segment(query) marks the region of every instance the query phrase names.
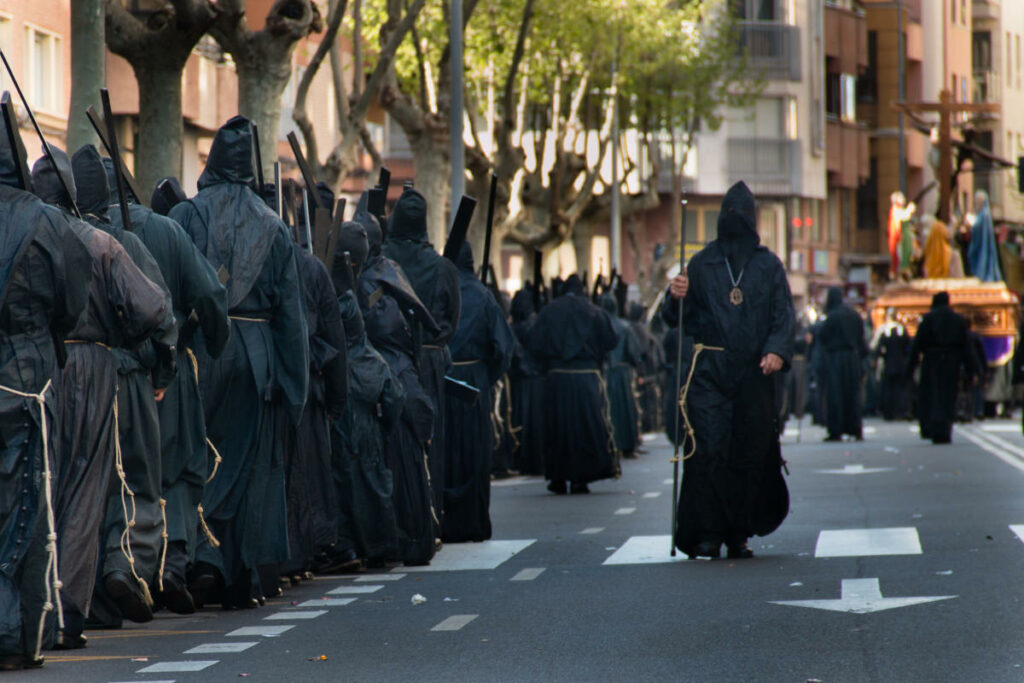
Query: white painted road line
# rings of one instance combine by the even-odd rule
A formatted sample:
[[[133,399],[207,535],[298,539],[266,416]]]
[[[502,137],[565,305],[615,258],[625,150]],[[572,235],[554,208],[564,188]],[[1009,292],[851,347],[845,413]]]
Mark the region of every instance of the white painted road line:
[[[160,680],[146,680],[145,683],[176,683],[174,679],[162,679]],[[113,681],[112,683],[140,683],[137,681]]]
[[[480,615],[474,614],[468,614],[466,615],[454,615],[447,618],[432,628],[431,631],[458,631],[464,627]]]
[[[829,530],[823,530],[819,534],[815,550],[815,557],[850,557],[922,554],[917,528],[912,527],[896,528]]]
[[[229,637],[256,636],[275,637],[281,635],[294,627],[294,625],[266,625],[262,626],[253,626],[240,628],[226,634]]]
[[[864,426],[862,429],[862,433],[865,434],[873,434],[877,433],[877,428],[873,426]]]
[[[1022,541],[1024,541],[1024,525],[1009,525],[1009,527],[1018,538]]]
[[[615,511],[614,515],[626,515],[631,514],[636,511],[636,507],[624,507],[619,509]]]
[[[606,529],[603,527],[591,527],[585,529],[580,532],[580,534],[596,534],[600,533]]]
[[[1020,423],[983,423],[980,428],[984,431],[989,432],[1001,432],[1010,433],[1021,432],[1022,427]]]
[[[339,607],[344,606],[356,601],[357,598],[333,598],[331,599],[318,599],[308,600],[298,604],[297,607],[304,608],[331,607]]]
[[[264,618],[264,620],[304,620],[315,619],[329,612],[326,610],[314,610],[312,611],[286,611],[273,614]]]
[[[666,485],[671,485],[674,483],[674,479],[670,478],[668,478],[663,480],[663,484]]]
[[[775,604],[860,614],[864,614],[902,607],[951,599],[958,596],[941,596],[890,598],[884,598],[881,592],[878,578],[865,578],[861,579],[842,579],[841,584],[841,599],[823,599],[792,601],[771,601]]]
[[[431,572],[473,570],[490,570],[496,568],[534,543],[537,539],[527,539],[523,540],[494,540],[477,543],[445,544],[428,565],[413,567],[402,567],[403,571]]]
[[[544,483],[545,479],[540,476],[527,476],[515,476],[504,479],[492,481],[490,484],[491,487],[505,487],[529,484],[539,484]]]
[[[397,581],[408,575],[404,573],[394,573],[392,574],[368,574],[357,577],[354,581],[360,583],[378,581]]]
[[[867,468],[861,464],[849,464],[840,469],[819,469],[814,472],[821,473],[847,475],[869,474],[891,471],[895,468],[888,467],[876,468]]]
[[[136,673],[159,673],[182,672],[195,672],[203,670],[218,663],[220,660],[189,660],[187,661],[169,661],[156,663],[138,670]]]
[[[1024,460],[1022,456],[1024,452],[1000,438],[993,435],[967,428],[955,427],[956,432],[987,452],[995,456],[1009,465],[1024,472]]]
[[[625,565],[667,563],[683,561],[688,559],[685,554],[677,552],[675,558],[670,555],[671,546],[670,535],[638,536],[631,537],[603,562],[603,565]]]
[[[383,585],[344,585],[328,591],[328,594],[333,595],[369,594],[376,592],[384,587]]]
[[[662,492],[646,492],[648,493],[644,493],[642,497],[646,499],[652,499],[660,497],[661,493]]]
[[[235,653],[242,652],[258,644],[258,642],[253,641],[251,642],[237,642],[215,643],[202,644],[185,651],[183,654],[202,654],[225,653]]]
[[[512,581],[532,581],[545,571],[545,568],[527,568],[522,570],[510,579]]]

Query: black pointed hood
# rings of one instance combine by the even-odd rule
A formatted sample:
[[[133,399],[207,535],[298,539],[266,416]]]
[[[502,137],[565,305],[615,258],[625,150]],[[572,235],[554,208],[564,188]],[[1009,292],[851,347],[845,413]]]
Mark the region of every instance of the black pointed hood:
[[[405,188],[396,203],[393,210],[388,218],[388,239],[427,241],[427,204],[423,195],[413,188]]]
[[[833,286],[828,289],[824,306],[824,312],[827,314],[839,307],[843,304],[843,295],[842,291],[839,287]]]
[[[368,245],[368,255],[371,260],[380,256],[383,239],[383,234],[377,218],[364,209],[358,208],[353,218],[353,221],[362,225],[366,233]]]
[[[469,242],[463,242],[456,260],[456,266],[460,273],[465,273],[474,274],[475,269],[472,248]]]
[[[942,307],[950,305],[950,298],[948,292],[942,291],[933,295],[931,307],[934,308]]]
[[[107,183],[109,190],[109,205],[113,206],[119,203],[119,196],[117,190],[117,181],[114,170],[113,160],[109,157],[102,157],[102,164],[106,175]],[[128,203],[139,203],[128,183],[124,183],[124,189]],[[84,214],[86,210],[80,208]],[[77,170],[76,172],[76,181],[77,179]]]
[[[18,154],[12,147],[6,123],[0,116],[0,185],[22,189],[19,168],[24,159],[18,159],[16,155]]]
[[[349,282],[349,273],[345,266],[344,254],[348,252],[352,269],[352,277],[357,281],[367,257],[368,251],[368,245],[365,228],[360,224],[353,221],[346,221],[341,225],[338,235],[331,275],[332,281],[338,294],[354,287],[354,282]]]
[[[584,293],[584,287],[581,279],[576,273],[572,273],[562,284],[559,290],[559,296],[567,295],[569,294],[582,296]]]
[[[718,232],[717,241],[733,269],[742,269],[760,243],[756,227],[755,197],[743,181],[739,181],[730,188],[723,199],[718,220]],[[734,276],[739,277],[738,271]]]
[[[151,198],[151,207],[153,211],[163,216],[167,216],[173,207],[182,202],[188,199],[177,178],[172,176],[164,178],[157,183]]]
[[[256,181],[252,127],[251,121],[243,116],[235,116],[219,129],[213,140],[205,168],[197,183],[200,189],[220,183],[237,183],[247,185],[256,190]]]
[[[513,297],[511,303],[511,314],[514,322],[520,322],[527,321],[535,312],[533,292],[526,289],[520,289]]]
[[[91,214],[102,220],[107,220],[111,196],[107,173],[97,148],[88,143],[77,150],[72,157],[72,166],[76,189],[76,201],[83,216]]]
[[[58,206],[65,210],[70,211],[73,203],[64,186],[74,195],[76,191],[71,162],[67,154],[62,150],[49,144],[50,152],[57,165],[57,171],[46,154],[40,157],[33,166],[31,174],[35,194],[48,204]],[[64,185],[61,184],[60,178],[64,179]]]

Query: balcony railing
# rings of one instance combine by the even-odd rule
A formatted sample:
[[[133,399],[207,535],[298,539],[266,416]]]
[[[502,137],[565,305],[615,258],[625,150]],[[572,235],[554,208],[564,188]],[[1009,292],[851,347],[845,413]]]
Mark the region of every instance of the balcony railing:
[[[781,196],[799,194],[802,187],[801,171],[802,167],[800,142],[795,140],[760,138],[729,138],[727,144],[727,155],[729,184],[743,180],[755,194]]]
[[[973,74],[974,86],[973,97],[973,101],[981,103],[990,102],[1001,102],[1001,83],[1000,74],[994,71],[988,70],[976,70]]]
[[[800,31],[799,27],[777,23],[746,21],[740,23],[740,34],[741,50],[749,57],[751,69],[765,79],[801,81],[800,42]]]

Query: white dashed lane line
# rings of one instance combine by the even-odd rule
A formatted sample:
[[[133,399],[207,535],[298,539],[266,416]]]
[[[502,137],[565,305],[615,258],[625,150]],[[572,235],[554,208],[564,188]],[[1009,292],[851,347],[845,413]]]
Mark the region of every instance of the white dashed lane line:
[[[295,627],[292,623],[291,625],[271,625],[243,627],[225,634],[229,637],[258,636],[272,637],[279,636]]]
[[[185,661],[169,661],[156,663],[138,670],[136,673],[161,673],[194,672],[201,671],[218,663],[220,660],[189,660]]]
[[[383,585],[345,585],[333,589],[327,592],[331,595],[345,595],[366,594],[370,594],[378,591],[384,587]]]
[[[660,497],[661,493],[662,492],[648,492],[643,494],[643,498],[648,499],[652,499]]]
[[[361,583],[365,583],[377,581],[397,581],[408,575],[404,573],[395,573],[393,574],[373,574],[361,575],[354,579],[354,582]]]
[[[296,605],[296,607],[305,608],[332,607],[338,607],[345,606],[353,602],[358,598],[337,598],[313,599],[305,601]]]
[[[480,615],[472,614],[465,615],[454,615],[447,618],[433,627],[430,631],[458,631],[477,618]]]
[[[258,644],[258,642],[238,642],[216,643],[208,643],[197,646],[183,652],[183,654],[203,654],[226,653],[235,653],[242,652]]]
[[[546,570],[544,568],[527,568],[520,571],[509,580],[514,581],[530,581],[535,579]]]
[[[271,615],[264,618],[264,620],[308,620],[317,618],[327,613],[327,610],[315,610],[311,611],[291,611],[279,612]]]
[[[606,529],[603,527],[591,527],[583,530],[578,533],[583,534],[598,534]]]
[[[619,515],[625,515],[632,514],[637,509],[634,507],[626,507],[617,509],[614,514]]]

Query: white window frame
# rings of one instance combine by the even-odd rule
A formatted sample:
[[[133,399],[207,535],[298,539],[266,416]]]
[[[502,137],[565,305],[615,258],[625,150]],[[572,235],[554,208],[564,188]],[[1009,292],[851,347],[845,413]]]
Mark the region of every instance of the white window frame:
[[[65,116],[64,87],[63,37],[59,34],[26,22],[24,26],[24,69],[23,80],[28,87],[26,95],[33,109],[39,112],[55,116]],[[47,83],[35,83],[36,57],[35,49],[37,36],[44,36],[47,44],[45,48],[49,53],[50,66],[49,73],[45,75]]]

